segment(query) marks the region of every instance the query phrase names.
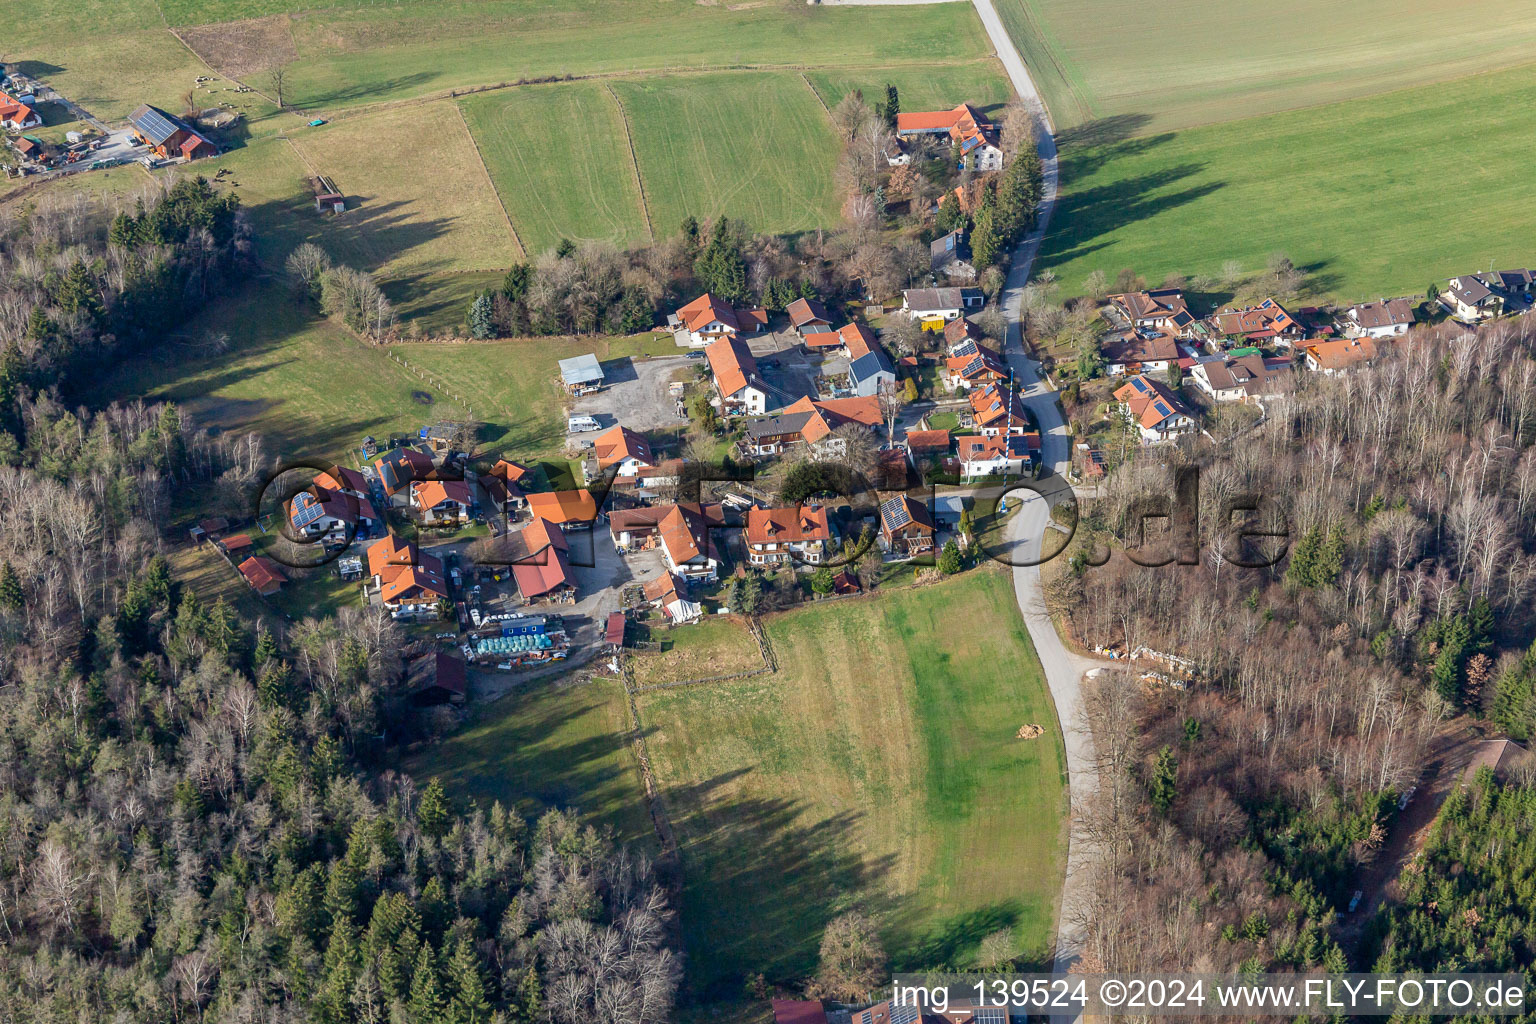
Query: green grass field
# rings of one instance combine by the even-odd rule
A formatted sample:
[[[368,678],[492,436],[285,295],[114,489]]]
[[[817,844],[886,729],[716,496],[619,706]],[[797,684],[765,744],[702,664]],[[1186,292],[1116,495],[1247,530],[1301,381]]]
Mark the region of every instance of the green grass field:
[[[618,839],[654,855],[656,845],[633,747],[628,741],[630,726],[622,688],[617,680],[599,678],[588,684],[570,687],[535,683],[481,709],[478,719],[458,734],[407,759],[401,767],[421,784],[438,776],[453,797],[487,807],[496,799],[531,818],[550,808],[576,808],[593,824],[613,826]]]
[[[830,172],[841,149],[817,95],[796,72],[754,72],[660,77],[615,81],[613,87],[628,119],[653,224],[659,234],[672,234],[687,215],[703,220],[721,215],[745,220],[754,230],[781,232],[811,229],[837,219],[838,201]]]
[[[562,239],[608,239],[623,246],[648,241],[645,217],[619,109],[601,82],[574,82],[482,93],[459,101],[493,180],[525,246],[534,254],[554,247]]]
[[[1128,266],[1154,284],[1171,272],[1215,275],[1227,259],[1240,260],[1249,271],[1262,268],[1268,255],[1278,251],[1312,271],[1314,293],[1352,301],[1384,295],[1422,293],[1431,281],[1489,266],[1525,266],[1531,259],[1526,171],[1531,133],[1536,130],[1536,76],[1527,68],[1262,118],[1092,146],[1063,146],[1063,191],[1039,265],[1055,271],[1066,290],[1074,293],[1091,270],[1103,269],[1111,279]],[[1465,115],[1474,106],[1482,114],[1473,125]]]
[[[650,755],[682,850],[685,882],[683,925],[693,981],[707,999],[738,999],[744,975],[761,970],[771,982],[796,980],[812,973],[822,930],[830,918],[855,905],[878,915],[896,969],[968,964],[983,935],[1012,928],[1022,955],[1042,956],[1053,940],[1054,906],[1063,870],[1064,761],[1049,696],[1005,576],[980,570],[934,587],[893,591],[871,599],[808,607],[765,619],[780,671],[740,682],[647,693],[639,697]],[[1046,738],[1024,742],[1013,735],[1027,722],[1047,725]]]
[[[897,85],[901,109],[909,111],[952,108],[962,102],[971,102],[986,113],[994,113],[1006,103],[1012,92],[1011,86],[999,62],[992,58],[970,63],[908,67],[899,66],[884,70],[815,70],[806,72],[806,77],[829,108],[835,107],[848,92],[858,89],[870,104],[883,100],[887,83]]]
[[[1059,129],[1102,118],[1129,119],[1141,130],[1157,130],[1228,120],[1357,97],[1536,61],[1536,0],[1518,0],[1500,7],[1497,19],[1472,16],[1465,0],[1416,0],[1411,5],[1387,0],[1300,0],[1282,5],[1245,1],[1218,5],[1204,0],[1168,0],[1157,5],[1118,0],[998,0],[999,13],[1046,98]]]

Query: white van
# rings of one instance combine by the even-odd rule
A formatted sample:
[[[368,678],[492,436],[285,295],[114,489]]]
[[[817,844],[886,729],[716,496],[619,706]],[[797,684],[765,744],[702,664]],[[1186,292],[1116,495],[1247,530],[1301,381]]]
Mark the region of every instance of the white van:
[[[600,430],[600,425],[594,417],[587,415],[580,415],[568,417],[568,433],[578,433]]]

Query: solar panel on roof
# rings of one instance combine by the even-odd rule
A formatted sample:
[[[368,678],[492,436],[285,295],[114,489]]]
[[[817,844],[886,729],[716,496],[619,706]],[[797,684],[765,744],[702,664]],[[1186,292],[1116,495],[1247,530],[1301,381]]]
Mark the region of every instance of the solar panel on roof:
[[[1132,385],[1140,392],[1144,393],[1149,389],[1146,383],[1142,378],[1138,377],[1132,380]]]
[[[1163,402],[1159,401],[1154,403],[1154,407],[1157,412],[1164,416],[1168,416],[1171,415],[1171,411]]]
[[[1006,1007],[993,1006],[977,1007],[970,1018],[972,1024],[1008,1024],[1009,1020],[1008,1011]]]
[[[890,1024],[919,1024],[921,1015],[920,1008],[915,1006],[893,1005],[890,1011]]]
[[[323,513],[323,507],[310,492],[302,492],[293,498],[292,505],[292,521],[295,526],[301,528],[306,527],[320,518]]]
[[[157,144],[161,143],[176,133],[179,126],[166,115],[155,108],[147,106],[135,112],[133,120],[136,126],[143,134]]]

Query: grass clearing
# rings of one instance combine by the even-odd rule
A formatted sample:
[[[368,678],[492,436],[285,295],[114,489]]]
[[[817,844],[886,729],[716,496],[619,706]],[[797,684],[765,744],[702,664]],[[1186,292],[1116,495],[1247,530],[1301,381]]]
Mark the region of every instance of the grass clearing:
[[[745,622],[733,616],[713,616],[697,624],[657,634],[672,641],[671,649],[661,653],[634,655],[633,666],[635,685],[645,686],[752,671],[764,667],[761,653]]]
[[[1169,0],[1155,5],[1116,0],[999,0],[999,13],[1043,92],[1059,128],[1069,128],[1097,118],[1130,119],[1142,130],[1159,130],[1234,119],[1358,97],[1536,61],[1536,0],[1517,0],[1502,6],[1497,19],[1470,17],[1464,0],[1418,0],[1410,6],[1388,0],[1300,0],[1282,5],[1250,1],[1219,5],[1200,0]],[[1359,146],[1354,159],[1363,160],[1373,151]],[[1316,167],[1309,153],[1298,165]]]
[[[1063,193],[1042,252],[1042,266],[1052,269],[1070,294],[1097,268],[1113,279],[1128,266],[1154,284],[1169,273],[1217,276],[1224,261],[1238,259],[1248,271],[1262,268],[1269,253],[1283,252],[1312,273],[1312,291],[1351,302],[1386,295],[1422,293],[1430,281],[1488,266],[1522,266],[1530,261],[1526,142],[1536,130],[1536,77],[1526,68],[1333,105],[1103,145],[1063,145]],[[1464,116],[1474,107],[1484,112],[1474,126]]]
[[[812,972],[823,925],[841,911],[857,905],[879,916],[896,969],[968,964],[982,936],[1011,927],[1024,955],[1043,956],[1053,938],[1054,906],[1063,869],[1064,757],[1045,683],[1004,574],[982,569],[932,587],[898,590],[866,599],[811,606],[764,619],[780,671],[748,680],[647,693],[638,697],[652,761],[682,850],[685,880],[683,924],[693,980],[708,999],[735,999],[748,972],[763,971],[770,981],[800,979]],[[1029,722],[1048,726],[1042,740],[1018,741],[1014,733]]]
[[[824,108],[799,74],[792,72],[754,72],[658,77],[612,83],[628,119],[653,224],[661,235],[672,233],[687,215],[703,220],[721,215],[744,220],[755,230],[769,232],[809,230],[835,220],[839,204],[830,171],[836,163],[840,149]]]
[[[648,241],[644,213],[619,110],[602,82],[574,82],[497,91],[464,98],[459,102],[495,184],[525,246],[534,254],[552,248],[564,237],[575,240],[606,239],[624,246]]]
[[[620,840],[654,853],[655,842],[638,767],[629,738],[630,725],[622,685],[615,679],[597,678],[586,684],[566,686],[533,683],[483,708],[477,721],[461,732],[406,759],[402,767],[422,784],[438,776],[453,797],[487,806],[496,799],[531,817],[551,808],[577,808],[594,824],[612,826]]]
[[[326,225],[327,248],[338,260],[394,278],[451,271],[505,269],[518,255],[510,230],[468,132],[451,103],[441,102],[380,110],[293,136],[294,144],[308,165],[331,178],[348,199],[349,209]]]

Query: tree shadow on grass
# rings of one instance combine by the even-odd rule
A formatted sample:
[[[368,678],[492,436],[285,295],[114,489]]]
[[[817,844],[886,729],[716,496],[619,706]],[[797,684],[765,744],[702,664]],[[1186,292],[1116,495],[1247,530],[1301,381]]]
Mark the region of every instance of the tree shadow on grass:
[[[305,107],[319,107],[342,104],[425,85],[438,79],[440,75],[430,72],[416,72],[373,83],[359,83],[318,95],[306,95],[298,98],[297,105]]]
[[[1049,256],[1050,263],[1066,262],[1090,252],[1089,243],[1136,222],[1157,216],[1210,195],[1225,187],[1222,181],[1205,182],[1172,192],[1167,189],[1202,172],[1205,164],[1188,163],[1156,171],[1124,178],[1108,184],[1064,193],[1059,200],[1052,222],[1058,228],[1052,232]]]
[[[842,812],[807,824],[805,804],[799,800],[733,796],[717,791],[749,775],[753,769],[744,767],[693,785],[668,788],[662,795],[680,844],[684,882],[682,927],[688,949],[693,998],[706,1001],[739,998],[746,976],[760,971],[771,983],[796,983],[814,972],[821,938],[829,920],[854,907],[878,914],[870,900],[893,865],[893,856],[868,859],[858,854],[860,812]]]

